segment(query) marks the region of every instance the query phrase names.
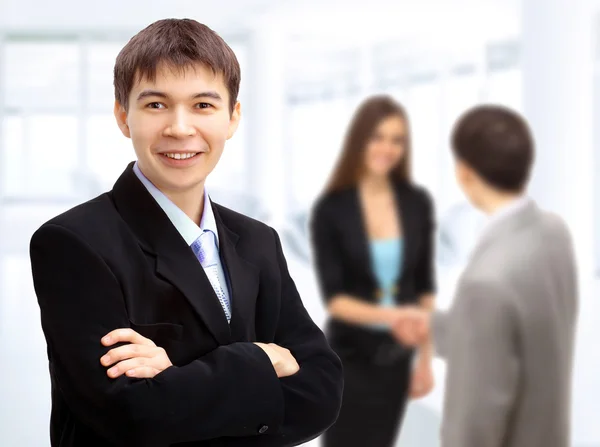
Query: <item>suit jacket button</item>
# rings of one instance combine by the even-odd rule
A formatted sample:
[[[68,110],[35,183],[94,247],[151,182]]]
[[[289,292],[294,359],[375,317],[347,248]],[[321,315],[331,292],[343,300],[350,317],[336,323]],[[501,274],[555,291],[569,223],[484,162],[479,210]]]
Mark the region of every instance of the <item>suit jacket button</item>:
[[[269,427],[267,425],[263,425],[259,428],[258,432],[259,434],[263,434],[267,431]]]

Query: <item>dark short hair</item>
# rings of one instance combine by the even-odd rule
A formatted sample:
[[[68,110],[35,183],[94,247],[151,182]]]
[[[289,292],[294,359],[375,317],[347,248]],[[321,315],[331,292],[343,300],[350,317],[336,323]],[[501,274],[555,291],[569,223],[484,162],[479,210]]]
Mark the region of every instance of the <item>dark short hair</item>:
[[[389,175],[393,180],[401,182],[411,182],[411,143],[409,121],[405,108],[391,96],[383,94],[371,96],[365,99],[357,108],[347,130],[340,156],[325,189],[325,194],[356,186],[364,167],[364,153],[369,142],[381,122],[390,117],[399,117],[405,124],[406,139],[404,147],[404,153],[402,159]]]
[[[231,114],[237,101],[241,75],[238,61],[233,51],[218,34],[205,25],[190,19],[164,19],[153,23],[134,36],[118,54],[114,69],[114,80],[115,98],[127,111],[129,95],[135,83],[142,79],[155,80],[157,67],[163,62],[172,68],[180,70],[200,64],[212,70],[213,73],[222,75],[229,94],[229,106]]]
[[[528,182],[534,158],[534,142],[529,127],[524,119],[516,112],[506,107],[494,105],[480,105],[470,109],[459,118],[452,133],[451,144],[455,157],[468,165],[492,187],[505,192],[520,192],[524,190]]]

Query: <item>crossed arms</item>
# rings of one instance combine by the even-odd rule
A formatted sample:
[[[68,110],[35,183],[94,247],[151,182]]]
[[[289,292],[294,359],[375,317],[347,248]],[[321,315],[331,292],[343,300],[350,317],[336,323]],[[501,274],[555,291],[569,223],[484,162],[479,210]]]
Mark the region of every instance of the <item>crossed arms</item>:
[[[112,332],[130,326],[121,286],[108,265],[83,238],[63,226],[46,224],[32,237],[30,252],[35,288],[41,312],[42,327],[46,338],[53,376],[66,403],[82,422],[100,435],[118,444],[135,443],[149,446],[230,437],[232,446],[273,446],[296,445],[315,437],[331,425],[337,417],[341,400],[342,382],[340,361],[330,350],[323,335],[307,314],[288,271],[279,240],[276,235],[277,256],[282,275],[281,306],[278,329],[273,341],[278,347],[251,343],[234,343],[222,346],[183,366],[173,366],[165,353],[131,330]],[[259,427],[268,426],[268,432],[259,436]],[[115,375],[107,371],[114,365],[118,368]],[[100,342],[109,332],[113,340]],[[126,373],[135,370],[134,377]]]

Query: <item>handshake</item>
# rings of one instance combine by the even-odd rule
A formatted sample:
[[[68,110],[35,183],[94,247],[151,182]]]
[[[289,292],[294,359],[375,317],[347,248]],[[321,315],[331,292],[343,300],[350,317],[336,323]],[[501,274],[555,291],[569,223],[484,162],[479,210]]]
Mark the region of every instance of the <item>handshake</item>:
[[[413,346],[420,345],[429,341],[431,332],[430,328],[431,312],[427,311],[420,307],[414,306],[401,306],[393,309],[391,314],[390,321],[391,330],[395,338],[401,343],[407,346]]]

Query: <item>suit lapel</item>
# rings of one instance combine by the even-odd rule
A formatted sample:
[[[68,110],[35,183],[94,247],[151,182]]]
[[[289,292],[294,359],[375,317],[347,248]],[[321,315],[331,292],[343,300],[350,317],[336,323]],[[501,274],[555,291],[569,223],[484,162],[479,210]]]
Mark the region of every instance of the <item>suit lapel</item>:
[[[354,188],[352,191],[350,206],[351,210],[351,215],[355,218],[348,221],[354,221],[358,223],[358,225],[352,225],[350,239],[357,241],[358,259],[364,260],[365,267],[364,270],[368,277],[368,279],[373,285],[373,287],[377,287],[378,282],[373,271],[373,260],[371,254],[370,244],[366,221],[365,214],[362,205],[359,188]]]
[[[232,318],[230,324],[232,341],[253,341],[255,337],[255,308],[258,292],[260,269],[242,257],[238,251],[238,245],[239,235],[226,226],[219,211],[218,206],[213,204],[213,210],[219,233],[219,247],[222,262],[228,278],[232,311]]]
[[[419,229],[412,209],[409,195],[406,186],[401,184],[395,184],[394,191],[397,213],[397,217],[402,229],[402,233],[401,256],[400,270],[398,273],[398,284],[400,283],[403,276],[409,269],[406,268],[406,263],[413,259],[411,255],[413,251],[414,235],[418,233]],[[358,247],[360,251],[360,259],[364,259],[366,263],[366,271],[371,282],[376,285],[377,281],[372,268],[372,260],[365,218],[363,211],[358,188],[355,188],[351,203],[352,213],[356,216],[356,220],[359,224],[356,229],[356,233],[352,235],[359,242]]]
[[[415,217],[414,209],[411,208],[411,201],[406,186],[398,183],[395,188],[396,208],[399,211],[397,217],[402,229],[401,260],[398,281],[400,283],[406,273],[412,269],[407,268],[407,263],[414,259],[413,252],[413,248],[414,242],[419,231],[418,222]]]
[[[183,243],[183,249],[173,249],[168,252],[157,253],[156,273],[174,285],[183,293],[219,344],[229,344],[231,336],[226,317],[219,301],[206,275],[199,262],[191,250],[185,250],[189,247]]]
[[[220,304],[208,279],[196,257],[167,216],[136,176],[132,168],[132,162],[117,181],[113,189],[113,196],[116,208],[138,239],[142,248],[156,258],[156,273],[179,289],[219,344],[228,344],[231,339],[230,329]]]

